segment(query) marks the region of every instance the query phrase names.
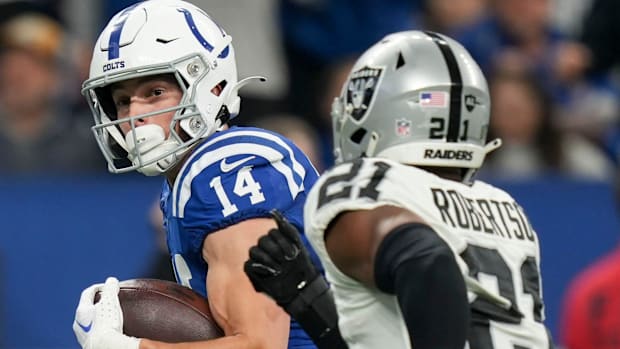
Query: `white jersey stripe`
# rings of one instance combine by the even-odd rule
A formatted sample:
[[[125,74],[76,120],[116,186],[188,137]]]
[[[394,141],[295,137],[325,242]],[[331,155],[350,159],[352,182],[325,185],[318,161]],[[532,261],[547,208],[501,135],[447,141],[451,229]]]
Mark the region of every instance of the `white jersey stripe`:
[[[245,130],[243,129],[238,130],[234,129],[222,135],[218,135],[213,139],[203,144],[193,152],[186,162],[186,163],[191,163],[193,158],[199,154],[206,148],[218,142],[232,137],[243,136],[252,136],[268,140],[273,142],[284,148],[290,156],[293,165],[293,169],[301,178],[305,178],[305,169],[303,165],[296,160],[293,149],[280,138],[274,135],[264,131]],[[179,172],[182,173],[183,169]]]
[[[254,131],[249,130],[233,131],[219,138],[224,139],[239,135],[248,135],[266,139],[274,142],[285,149],[290,156],[291,161],[293,166],[293,170],[302,178],[305,178],[305,168],[301,163],[296,160],[295,155],[293,149],[280,138],[276,136],[266,132]]]
[[[302,179],[302,186],[305,175],[305,168],[295,159],[293,150],[280,138],[264,131],[257,131],[241,129],[231,129],[224,134],[214,134],[212,139],[206,142],[195,149],[185,162],[179,172],[180,176],[184,173],[188,165],[192,163],[194,158],[198,156],[208,147],[220,141],[238,136],[253,136],[272,141],[286,149],[290,156],[293,165],[293,169]],[[177,212],[177,195],[174,193],[178,193],[179,187],[181,181],[177,178],[172,188],[173,198],[173,215],[176,216]],[[244,152],[243,150],[240,154]]]
[[[192,163],[190,168],[186,175],[176,181],[173,192],[173,216],[183,218],[185,207],[191,196],[191,186],[194,178],[200,174],[205,168],[230,156],[242,154],[254,155],[262,157],[268,160],[277,171],[283,174],[286,179],[289,190],[293,199],[295,198],[300,191],[304,191],[302,185],[304,179],[299,180],[300,186],[296,182],[293,173],[290,167],[285,164],[281,161],[284,157],[282,153],[268,146],[254,143],[236,143],[220,147],[206,153],[196,161]]]

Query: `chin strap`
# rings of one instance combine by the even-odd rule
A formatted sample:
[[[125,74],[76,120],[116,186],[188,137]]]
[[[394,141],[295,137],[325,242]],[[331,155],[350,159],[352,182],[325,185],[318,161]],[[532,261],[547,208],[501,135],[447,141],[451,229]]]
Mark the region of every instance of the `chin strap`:
[[[261,76],[251,76],[238,81],[231,91],[231,93],[236,93],[241,89],[239,88],[243,87],[249,83],[254,81],[257,80],[260,82],[266,82],[268,78]]]
[[[373,131],[370,136],[370,137],[367,148],[364,154],[367,157],[371,157],[375,155],[375,152],[376,146],[379,140],[379,136],[377,132]]]
[[[495,150],[501,146],[502,145],[502,141],[500,138],[496,138],[485,145],[484,149],[485,151],[485,155]]]
[[[262,76],[251,76],[253,77],[248,77],[241,80],[236,83],[229,92],[228,96],[234,96],[230,102],[224,103],[228,106],[228,110],[230,113],[230,119],[232,119],[238,115],[240,108],[240,98],[238,95],[238,91],[247,84],[251,82],[257,81],[264,82],[268,80]]]
[[[485,145],[483,149],[484,154],[484,158],[486,155],[500,147],[502,145],[502,141],[500,138],[496,138]],[[471,183],[472,179],[478,170],[478,168],[471,168],[466,171],[464,176],[463,177],[463,183]]]

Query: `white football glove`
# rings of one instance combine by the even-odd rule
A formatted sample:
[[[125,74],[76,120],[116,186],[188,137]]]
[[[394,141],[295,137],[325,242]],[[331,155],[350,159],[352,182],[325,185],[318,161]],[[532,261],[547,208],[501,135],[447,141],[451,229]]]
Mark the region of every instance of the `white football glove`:
[[[118,296],[119,288],[119,280],[113,277],[109,277],[104,284],[96,284],[87,288],[82,292],[73,323],[73,329],[78,341],[83,349],[139,349],[140,339],[122,334],[123,322],[123,316]],[[99,303],[94,304],[95,293],[101,291]]]

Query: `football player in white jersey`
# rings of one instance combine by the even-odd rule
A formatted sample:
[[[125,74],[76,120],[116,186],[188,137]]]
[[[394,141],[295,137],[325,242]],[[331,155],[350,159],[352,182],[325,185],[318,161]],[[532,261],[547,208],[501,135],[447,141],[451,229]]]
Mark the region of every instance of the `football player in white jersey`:
[[[83,85],[83,92],[90,104],[95,120],[94,133],[111,171],[117,173],[136,170],[146,175],[163,175],[164,179],[160,203],[163,213],[169,252],[177,281],[208,298],[213,317],[225,333],[224,337],[199,342],[174,344],[160,342],[150,338],[133,338],[122,333],[123,319],[118,297],[119,283],[114,277],[83,290],[72,327],[81,346],[90,349],[203,348],[287,348],[314,349],[314,343],[295,321],[269,298],[255,292],[242,268],[249,249],[267,229],[276,226],[269,216],[270,210],[276,208],[299,229],[303,229],[303,206],[309,189],[319,176],[306,156],[289,140],[273,132],[251,127],[228,127],[227,122],[238,114],[240,100],[237,91],[247,80],[238,81],[234,51],[230,36],[202,10],[187,2],[176,0],[153,0],[136,3],[115,15],[101,33],[94,48],[89,78]],[[94,295],[101,289],[101,301],[94,305]]]
[[[538,238],[520,205],[507,192],[472,178],[488,153],[501,145],[499,140],[486,141],[489,119],[490,100],[486,81],[478,65],[460,44],[443,35],[431,32],[408,31],[389,35],[366,51],[354,65],[340,96],[335,99],[332,110],[336,165],[321,176],[306,201],[304,212],[306,233],[322,262],[335,299],[339,329],[349,348],[406,348],[545,349],[554,347],[544,323]],[[294,251],[293,227],[286,228],[279,222],[280,228],[272,231],[251,249],[245,268],[256,288],[274,296],[269,285],[277,275],[257,271],[279,268],[282,259],[273,257]],[[286,270],[313,268],[298,257],[296,264],[289,261]],[[290,286],[304,291],[308,282],[302,281]],[[309,304],[320,297],[302,296]],[[321,323],[328,332],[330,321]],[[271,238],[279,244],[268,243]]]

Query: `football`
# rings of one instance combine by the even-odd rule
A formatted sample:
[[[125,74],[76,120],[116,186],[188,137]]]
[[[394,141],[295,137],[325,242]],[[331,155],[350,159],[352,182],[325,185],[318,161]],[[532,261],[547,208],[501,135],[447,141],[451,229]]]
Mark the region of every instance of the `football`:
[[[119,297],[124,319],[123,332],[128,335],[141,338],[145,338],[172,343],[206,340],[223,336],[223,332],[216,323],[212,316],[207,299],[189,288],[170,281],[151,279],[128,279],[120,282]],[[95,297],[95,303],[99,301],[99,292]]]

